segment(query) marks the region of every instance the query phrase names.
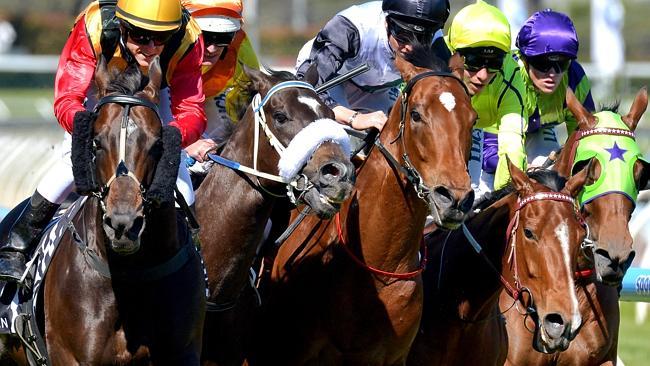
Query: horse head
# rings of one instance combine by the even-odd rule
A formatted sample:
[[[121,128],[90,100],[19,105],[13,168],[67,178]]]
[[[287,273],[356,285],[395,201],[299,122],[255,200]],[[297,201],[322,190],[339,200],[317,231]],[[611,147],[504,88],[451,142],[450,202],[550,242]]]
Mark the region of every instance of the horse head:
[[[575,204],[575,198],[581,190],[587,179],[588,169],[584,169],[566,181],[554,172],[546,170],[540,170],[529,173],[529,177],[508,160],[512,184],[518,199],[510,201],[511,218],[508,226],[506,252],[503,258],[503,268],[511,268],[509,277],[514,278],[516,293],[510,295],[519,299],[524,308],[520,312],[525,311],[535,322],[533,346],[538,352],[551,353],[567,349],[571,340],[575,337],[582,321],[575,289],[574,276],[577,266],[577,256],[586,234],[581,216]]]
[[[642,88],[637,94],[627,115],[621,115],[613,111],[604,111],[593,114],[584,108],[570,90],[567,91],[567,105],[578,121],[578,128],[568,139],[564,149],[557,158],[554,169],[564,176],[568,176],[588,165],[590,166],[587,182],[579,197],[579,202],[590,230],[590,238],[593,242],[593,254],[598,278],[602,283],[614,286],[619,286],[626,271],[630,266],[635,255],[633,248],[633,239],[628,228],[628,222],[634,209],[638,192],[646,188],[650,174],[650,164],[642,158],[642,154],[635,140],[634,132],[648,104],[647,88]]]
[[[291,199],[295,190],[298,195],[294,200],[307,203],[319,217],[328,218],[334,215],[339,209],[342,202],[350,195],[355,179],[354,167],[350,160],[350,147],[347,135],[341,126],[334,121],[334,112],[321,101],[313,86],[318,81],[315,66],[307,72],[304,80],[297,80],[292,73],[271,71],[269,75],[263,72],[249,68],[243,65],[244,71],[251,80],[250,89],[256,96],[238,124],[242,125],[234,133],[248,133],[259,125],[261,130],[255,137],[269,142],[259,143],[250,139],[240,139],[236,141],[248,141],[241,144],[243,148],[254,151],[253,163],[261,172],[277,172],[295,188],[288,191]],[[284,197],[286,189],[276,182],[261,178],[259,186],[268,192],[281,192]]]
[[[426,201],[435,224],[442,228],[453,229],[459,226],[471,208],[474,197],[467,168],[467,163],[470,155],[472,126],[476,119],[476,114],[471,105],[471,100],[462,81],[462,60],[457,56],[452,57],[450,64],[446,65],[432,55],[428,47],[415,46],[413,51],[406,55],[397,54],[396,65],[406,83],[403,93],[393,109],[382,135],[386,135],[386,141],[395,146],[396,154],[409,183],[413,185],[418,196]]]
[[[98,102],[94,112],[82,112],[75,115],[72,149],[73,172],[78,193],[91,194],[99,198],[103,214],[103,229],[110,243],[110,250],[125,256],[134,253],[140,249],[140,237],[145,228],[145,217],[148,208],[173,205],[175,183],[180,157],[180,133],[174,126],[162,127],[157,105],[162,76],[159,59],[154,60],[148,70],[148,83],[143,85],[146,80],[136,65],[131,65],[122,73],[107,69],[105,60],[101,56],[95,73],[98,95]]]

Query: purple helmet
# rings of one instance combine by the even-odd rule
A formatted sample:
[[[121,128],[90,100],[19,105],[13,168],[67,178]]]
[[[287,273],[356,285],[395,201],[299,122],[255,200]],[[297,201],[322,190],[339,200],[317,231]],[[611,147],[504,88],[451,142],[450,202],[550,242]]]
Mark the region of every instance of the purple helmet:
[[[572,21],[567,15],[549,9],[534,13],[525,23],[517,35],[516,46],[524,56],[532,57],[550,53],[557,53],[562,54],[574,59],[577,58],[579,44],[577,34]]]

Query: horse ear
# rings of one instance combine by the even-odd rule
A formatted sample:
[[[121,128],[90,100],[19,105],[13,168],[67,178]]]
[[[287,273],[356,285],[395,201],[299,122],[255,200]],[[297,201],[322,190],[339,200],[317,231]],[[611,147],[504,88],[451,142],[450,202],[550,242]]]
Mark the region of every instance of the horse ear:
[[[628,114],[622,117],[622,119],[632,132],[636,129],[637,125],[647,108],[648,102],[648,96],[647,87],[645,86],[638,91],[634,101],[631,106]]]
[[[573,92],[571,88],[567,88],[566,95],[566,103],[568,108],[577,120],[579,130],[587,130],[595,128],[597,122],[595,117],[582,105]]]
[[[303,80],[304,81],[312,85],[312,86],[316,86],[319,80],[319,76],[317,67],[318,67],[317,63],[316,62],[312,62],[306,72],[304,73]]]
[[[529,194],[533,191],[531,182],[526,173],[513,164],[506,154],[507,163],[511,179],[511,183],[518,193],[519,196],[523,196]]]
[[[100,99],[105,95],[105,92],[109,84],[110,79],[110,75],[107,66],[106,60],[103,55],[100,55],[97,64],[95,71],[94,79],[97,87],[97,98]]]
[[[149,67],[148,74],[149,81],[145,88],[144,87],[144,92],[149,98],[152,101],[156,104],[159,102],[159,94],[162,78],[162,73],[160,65],[160,61],[157,55],[153,60]]]
[[[269,76],[263,72],[250,67],[243,63],[240,63],[242,69],[251,81],[253,86],[253,89],[258,92],[263,94],[271,88],[271,81]]]
[[[591,160],[584,168],[577,173],[571,176],[566,183],[562,191],[568,194],[573,197],[576,197],[577,195],[582,189],[587,180],[592,173],[592,169],[596,168],[595,167]]]
[[[464,80],[464,69],[465,69],[463,57],[457,52],[455,52],[449,60],[449,61],[448,65],[452,73],[453,74],[459,78],[460,80]]]

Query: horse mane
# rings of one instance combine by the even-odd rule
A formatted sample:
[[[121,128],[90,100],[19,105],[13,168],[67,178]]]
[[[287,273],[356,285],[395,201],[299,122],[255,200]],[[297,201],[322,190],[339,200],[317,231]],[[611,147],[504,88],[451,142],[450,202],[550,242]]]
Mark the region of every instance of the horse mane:
[[[245,112],[252,101],[253,97],[259,92],[251,80],[245,80],[240,78],[236,82],[239,88],[242,92],[241,94],[246,96],[245,101],[236,106],[236,111],[237,119],[241,120]],[[263,66],[263,70],[270,75],[270,77],[282,81],[299,80],[293,73],[286,71],[274,70],[266,66]]]
[[[435,53],[432,47],[421,43],[414,38],[411,43],[412,51],[408,53],[403,54],[403,58],[408,62],[415,66],[441,72],[449,72],[451,71],[446,63],[439,57]]]
[[[618,114],[618,112],[620,105],[620,101],[618,100],[616,100],[608,104],[604,104],[600,105],[600,107],[598,111],[607,111],[612,112]]]
[[[558,172],[552,170],[540,168],[534,168],[527,171],[526,173],[528,177],[556,192],[559,192],[566,185],[566,179],[558,174]],[[511,181],[505,186],[498,190],[485,194],[484,199],[476,203],[473,208],[474,212],[470,217],[474,216],[477,213],[503,198],[509,194],[515,192],[514,186]]]
[[[149,81],[148,77],[142,74],[139,67],[135,64],[130,64],[123,72],[114,67],[110,71],[110,82],[106,89],[105,94],[114,94],[133,95],[137,92],[143,90]]]

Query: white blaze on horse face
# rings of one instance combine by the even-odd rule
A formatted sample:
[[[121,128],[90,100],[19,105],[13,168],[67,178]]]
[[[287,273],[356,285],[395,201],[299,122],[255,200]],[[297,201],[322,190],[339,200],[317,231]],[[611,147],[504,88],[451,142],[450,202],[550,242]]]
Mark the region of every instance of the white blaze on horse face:
[[[575,332],[581,324],[581,317],[579,311],[577,298],[574,290],[573,271],[571,265],[571,259],[569,247],[569,231],[567,221],[565,218],[556,228],[554,232],[560,244],[563,256],[566,272],[568,275],[568,288],[571,289],[570,294],[570,299],[572,306],[572,313],[571,333]]]
[[[316,114],[320,114],[321,102],[320,102],[314,98],[310,97],[300,96],[299,98],[298,96],[298,101],[309,106]]]
[[[133,133],[138,127],[134,120],[130,117],[128,118],[127,129],[127,135]]]
[[[439,97],[440,102],[441,102],[446,109],[450,112],[454,109],[455,105],[456,105],[455,98],[452,93],[448,92],[443,92]]]

